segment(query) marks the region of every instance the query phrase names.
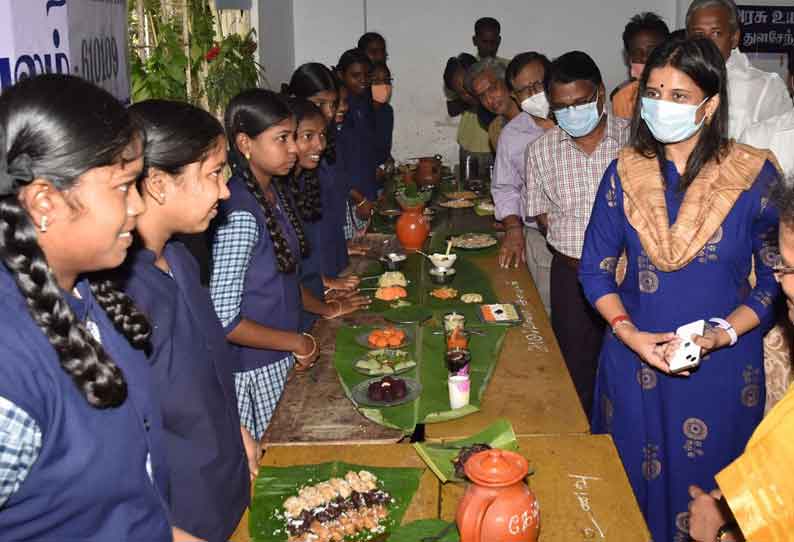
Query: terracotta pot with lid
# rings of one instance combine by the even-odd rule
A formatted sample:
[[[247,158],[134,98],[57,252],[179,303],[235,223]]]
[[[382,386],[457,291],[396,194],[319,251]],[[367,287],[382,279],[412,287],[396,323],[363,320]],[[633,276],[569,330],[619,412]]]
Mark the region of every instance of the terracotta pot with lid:
[[[527,460],[515,452],[493,449],[478,453],[470,457],[464,467],[466,475],[472,483],[468,487],[458,507],[456,519],[462,542],[536,542],[538,538],[540,517],[538,503],[525,481],[529,468]]]
[[[440,154],[432,157],[424,157],[418,158],[416,170],[414,178],[418,184],[422,186],[435,185],[439,183],[441,178],[441,172],[442,162]]]

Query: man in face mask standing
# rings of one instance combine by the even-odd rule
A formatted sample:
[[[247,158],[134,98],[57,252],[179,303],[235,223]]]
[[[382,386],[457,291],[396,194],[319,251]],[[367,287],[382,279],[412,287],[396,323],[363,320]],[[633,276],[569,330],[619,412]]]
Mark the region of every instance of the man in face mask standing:
[[[547,312],[550,313],[550,283],[551,255],[535,221],[525,215],[526,203],[524,195],[526,183],[525,158],[527,147],[555,124],[549,118],[549,108],[543,86],[543,81],[550,62],[544,55],[536,52],[525,52],[513,58],[506,70],[503,101],[509,101],[516,110],[501,132],[496,149],[496,157],[491,189],[494,202],[496,219],[502,222],[506,232],[500,247],[499,262],[502,267],[516,267],[521,263],[526,262]],[[485,100],[486,108],[491,100]]]
[[[605,324],[584,297],[577,275],[586,230],[597,189],[605,170],[628,140],[628,122],[613,116],[606,106],[607,98],[599,69],[590,56],[583,52],[573,51],[563,55],[552,62],[545,76],[544,85],[549,104],[558,126],[550,129],[527,149],[526,173],[527,177],[527,216],[535,217],[546,234],[546,239],[553,253],[550,289],[552,326],[583,407],[588,416],[591,408],[597,364]]]

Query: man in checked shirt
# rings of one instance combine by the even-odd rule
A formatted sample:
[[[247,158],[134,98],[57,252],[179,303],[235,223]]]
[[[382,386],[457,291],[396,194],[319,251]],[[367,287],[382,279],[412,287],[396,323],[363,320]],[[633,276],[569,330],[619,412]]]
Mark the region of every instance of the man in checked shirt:
[[[546,73],[544,85],[550,107],[558,123],[527,148],[527,216],[535,217],[544,231],[553,256],[551,271],[551,313],[552,325],[570,374],[585,411],[590,416],[597,365],[605,324],[584,297],[577,276],[584,238],[596,192],[605,170],[629,139],[628,122],[613,116],[606,105],[608,100],[598,67],[586,53],[574,50],[555,59]]]

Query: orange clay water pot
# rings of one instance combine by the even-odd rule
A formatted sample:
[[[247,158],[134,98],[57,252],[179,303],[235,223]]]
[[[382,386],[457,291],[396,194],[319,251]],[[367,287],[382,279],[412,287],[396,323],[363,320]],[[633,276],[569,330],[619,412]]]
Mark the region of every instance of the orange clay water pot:
[[[462,542],[536,542],[538,538],[540,517],[538,502],[524,481],[528,473],[528,462],[524,457],[514,452],[492,449],[475,454],[466,462],[464,470],[471,483],[458,507],[456,519]]]
[[[397,221],[396,226],[396,231],[397,237],[400,243],[405,250],[412,251],[421,250],[430,232],[430,223],[424,215],[424,204],[416,207],[403,208],[403,212]]]
[[[435,185],[439,183],[441,178],[441,169],[442,163],[440,155],[433,157],[423,157],[418,159],[416,170],[414,177],[418,185],[422,186]]]

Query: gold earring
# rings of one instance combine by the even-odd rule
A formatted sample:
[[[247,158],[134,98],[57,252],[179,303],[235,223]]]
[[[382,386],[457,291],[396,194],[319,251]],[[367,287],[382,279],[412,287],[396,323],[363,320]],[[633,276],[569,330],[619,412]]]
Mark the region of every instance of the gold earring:
[[[40,231],[43,233],[47,231],[47,224],[48,220],[46,215],[45,215],[41,217],[40,227]]]
[[[251,154],[249,153],[245,153],[245,155],[244,155],[246,160],[249,161],[250,161],[251,157]]]

